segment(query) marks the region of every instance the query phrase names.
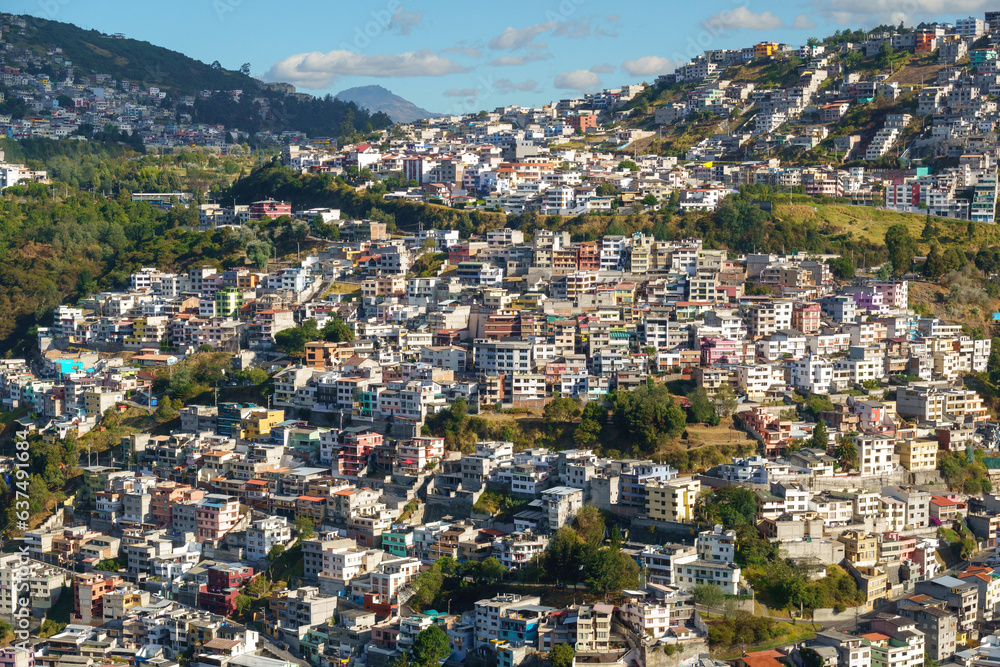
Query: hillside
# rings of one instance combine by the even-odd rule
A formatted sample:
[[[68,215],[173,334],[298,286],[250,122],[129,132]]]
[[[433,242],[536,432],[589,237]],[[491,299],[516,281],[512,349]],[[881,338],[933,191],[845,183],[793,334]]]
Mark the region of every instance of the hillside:
[[[44,58],[49,47],[60,47],[65,59],[71,61],[76,75],[107,74],[120,81],[126,80],[160,88],[178,94],[192,94],[201,90],[256,89],[262,86],[259,81],[239,72],[216,68],[175,51],[140,40],[112,37],[95,30],[85,30],[75,25],[31,16],[22,16],[28,25],[23,34],[11,31],[3,36],[13,47],[29,49]]]
[[[190,114],[195,122],[224,125],[250,134],[266,130],[274,132],[297,130],[312,136],[347,136],[389,127],[393,122],[387,114],[368,111],[349,101],[300,95],[289,95],[279,87],[268,85],[243,73],[224,69],[216,63],[206,64],[178,52],[143,41],[109,36],[94,30],[85,30],[72,24],[23,15],[27,27],[3,32],[4,40],[13,47],[30,51],[43,61],[42,65],[26,69],[31,73],[42,73],[62,79],[71,71],[74,78],[80,80],[96,74],[110,75],[119,85],[124,81],[138,83],[142,88],[157,87],[168,95],[158,103],[161,108]],[[207,98],[197,97],[193,107],[179,105],[180,98],[206,91],[216,91]],[[232,90],[244,91],[240,96],[229,95]],[[9,23],[10,14],[3,14],[4,23]],[[26,112],[22,108],[14,117],[22,117]]]
[[[395,123],[410,123],[420,119],[436,117],[441,115],[426,110],[378,85],[369,85],[347,89],[336,94],[334,98],[355,103],[360,107],[374,113],[379,112],[386,113]]]

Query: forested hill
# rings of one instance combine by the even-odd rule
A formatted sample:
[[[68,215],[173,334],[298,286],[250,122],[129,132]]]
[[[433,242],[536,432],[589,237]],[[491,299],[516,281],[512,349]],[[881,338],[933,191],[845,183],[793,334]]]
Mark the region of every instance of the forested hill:
[[[31,73],[44,73],[61,80],[67,73],[62,61],[72,62],[73,75],[78,81],[95,74],[109,75],[119,83],[125,80],[145,87],[155,86],[168,94],[161,106],[190,114],[196,122],[220,124],[247,132],[299,130],[313,136],[346,136],[391,126],[392,120],[384,113],[371,113],[354,103],[335,99],[331,96],[318,98],[295,94],[289,95],[241,72],[222,68],[218,63],[206,64],[181,53],[140,40],[112,37],[95,30],[85,30],[75,25],[31,16],[21,16],[27,27],[22,31],[13,30],[4,33],[4,40],[13,47],[32,51],[43,63],[26,69]],[[218,91],[209,98],[196,97],[195,107],[178,106],[181,96],[196,95],[202,91]],[[57,46],[62,52],[56,57],[49,51]],[[244,93],[235,98],[228,91],[240,90]]]
[[[13,31],[6,33],[3,38],[14,47],[29,49],[44,59],[50,47],[62,48],[62,57],[72,62],[75,75],[107,74],[120,81],[126,80],[160,88],[175,94],[194,94],[201,90],[257,89],[261,82],[239,72],[213,67],[178,52],[143,41],[106,35],[96,30],[86,30],[72,24],[25,15],[21,17],[27,25],[23,35]],[[58,72],[50,71],[53,76]]]

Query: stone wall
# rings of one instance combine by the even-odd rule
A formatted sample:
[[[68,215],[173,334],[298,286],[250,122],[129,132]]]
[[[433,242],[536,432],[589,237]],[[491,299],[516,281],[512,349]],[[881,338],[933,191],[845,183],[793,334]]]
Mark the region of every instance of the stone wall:
[[[641,652],[643,664],[647,667],[676,667],[692,665],[700,655],[707,654],[709,650],[707,643],[703,638],[676,643],[675,647],[679,650],[672,655],[666,655],[663,645],[651,646],[643,646]]]

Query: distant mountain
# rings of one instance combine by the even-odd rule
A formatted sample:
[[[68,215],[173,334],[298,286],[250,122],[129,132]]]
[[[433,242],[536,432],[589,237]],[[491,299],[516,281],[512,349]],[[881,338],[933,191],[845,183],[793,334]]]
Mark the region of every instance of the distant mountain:
[[[395,122],[400,123],[409,123],[420,119],[437,117],[442,116],[419,107],[407,100],[394,94],[384,87],[377,85],[368,85],[348,89],[340,92],[335,97],[340,100],[355,102],[359,107],[368,109],[371,113],[384,112]]]

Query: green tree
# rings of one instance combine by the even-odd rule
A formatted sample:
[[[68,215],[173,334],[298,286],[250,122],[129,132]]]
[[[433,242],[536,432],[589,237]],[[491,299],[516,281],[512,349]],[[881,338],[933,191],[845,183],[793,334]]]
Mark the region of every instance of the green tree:
[[[566,397],[555,397],[546,404],[543,410],[543,417],[546,422],[550,424],[555,423],[562,423],[574,420],[581,415],[581,409],[577,400]]]
[[[940,245],[936,241],[932,242],[925,262],[922,268],[922,272],[925,277],[936,278],[942,276],[946,271],[946,265],[945,260],[941,252]]]
[[[575,530],[568,526],[563,526],[556,531],[549,542],[542,559],[543,568],[549,578],[556,581],[577,582],[580,569],[580,560],[582,549],[581,538]]]
[[[99,562],[94,568],[101,571],[110,572],[117,572],[121,567],[117,560],[113,559],[106,559]]]
[[[743,524],[752,525],[758,510],[758,503],[753,491],[747,487],[735,486],[718,487],[713,493],[711,500],[706,507],[707,513],[713,521],[721,523],[727,529],[736,527]]]
[[[655,195],[651,194],[647,194],[642,200],[642,204],[648,207],[653,207],[659,202]]]
[[[301,516],[296,519],[294,524],[298,533],[300,540],[307,540],[313,537],[314,533],[314,521],[309,517]]]
[[[841,437],[839,442],[834,449],[834,456],[839,462],[842,469],[846,470],[857,469],[859,462],[857,448],[853,441],[853,437],[848,434]]]
[[[414,639],[412,652],[413,662],[420,667],[435,667],[450,654],[450,646],[447,634],[438,625],[432,625],[426,629],[420,632]]]
[[[252,604],[253,600],[250,596],[241,593],[236,596],[236,611],[239,616],[244,616],[249,610]]]
[[[355,338],[354,332],[341,317],[333,316],[325,323],[321,333],[323,339],[329,342],[352,342]]]
[[[417,576],[411,585],[411,590],[413,594],[409,602],[410,606],[416,609],[423,609],[429,606],[437,596],[443,585],[443,575],[440,568],[433,565],[431,568]]]
[[[164,396],[159,399],[159,403],[153,417],[158,424],[162,424],[177,418],[179,415],[178,411],[173,408],[171,399],[167,396]]]
[[[480,563],[480,572],[482,579],[488,583],[495,583],[503,578],[507,571],[497,558],[490,556]]]
[[[635,172],[639,169],[637,164],[631,160],[624,160],[619,163],[618,168],[621,169]]]
[[[729,384],[723,384],[716,392],[713,402],[714,407],[718,415],[723,418],[728,418],[735,412],[738,406],[738,400],[732,388]]]
[[[826,450],[829,444],[829,436],[827,427],[824,420],[817,421],[817,423],[810,438],[809,445],[811,447]]]
[[[689,419],[689,423],[699,423],[706,424],[710,423],[713,419],[717,419],[717,414],[708,396],[707,392],[704,388],[700,387],[689,393],[688,398],[691,404],[688,411]]]
[[[987,368],[989,380],[995,385],[1000,385],[1000,337],[993,337],[991,341],[992,345]]]
[[[842,256],[830,259],[827,263],[830,268],[832,274],[839,280],[850,280],[854,278],[855,274],[855,269],[853,263],[847,258]]]
[[[308,320],[300,325],[274,333],[275,343],[279,350],[292,357],[301,358],[305,357],[305,344],[319,339],[319,330],[316,320]]]
[[[553,667],[572,667],[575,656],[575,651],[569,644],[555,644],[549,652],[549,660]]]
[[[266,577],[262,574],[256,576],[247,584],[246,589],[249,594],[255,597],[259,598],[267,592],[268,582]]]
[[[607,596],[612,593],[618,594],[625,588],[637,586],[638,582],[639,570],[638,566],[633,558],[619,549],[611,547],[604,547],[597,550],[588,560],[585,571],[585,582],[589,590],[593,593]]]
[[[652,383],[631,391],[617,391],[612,399],[614,420],[625,440],[634,442],[642,452],[652,452],[666,439],[676,439],[684,431],[687,421],[686,413],[674,400],[665,385]]]
[[[917,251],[916,243],[910,234],[907,226],[901,223],[890,226],[887,231],[884,239],[888,254],[888,258],[892,265],[894,274],[903,274],[909,271]]]
[[[590,505],[586,505],[578,511],[574,521],[573,527],[585,545],[595,548],[603,542],[605,533],[605,523],[604,518],[600,511],[595,507]]]
[[[693,598],[696,604],[714,608],[720,608],[725,602],[726,596],[722,589],[713,584],[700,584],[695,586],[692,592]]]
[[[892,261],[888,261],[882,264],[876,273],[876,277],[880,280],[888,280],[894,273],[894,267]]]

